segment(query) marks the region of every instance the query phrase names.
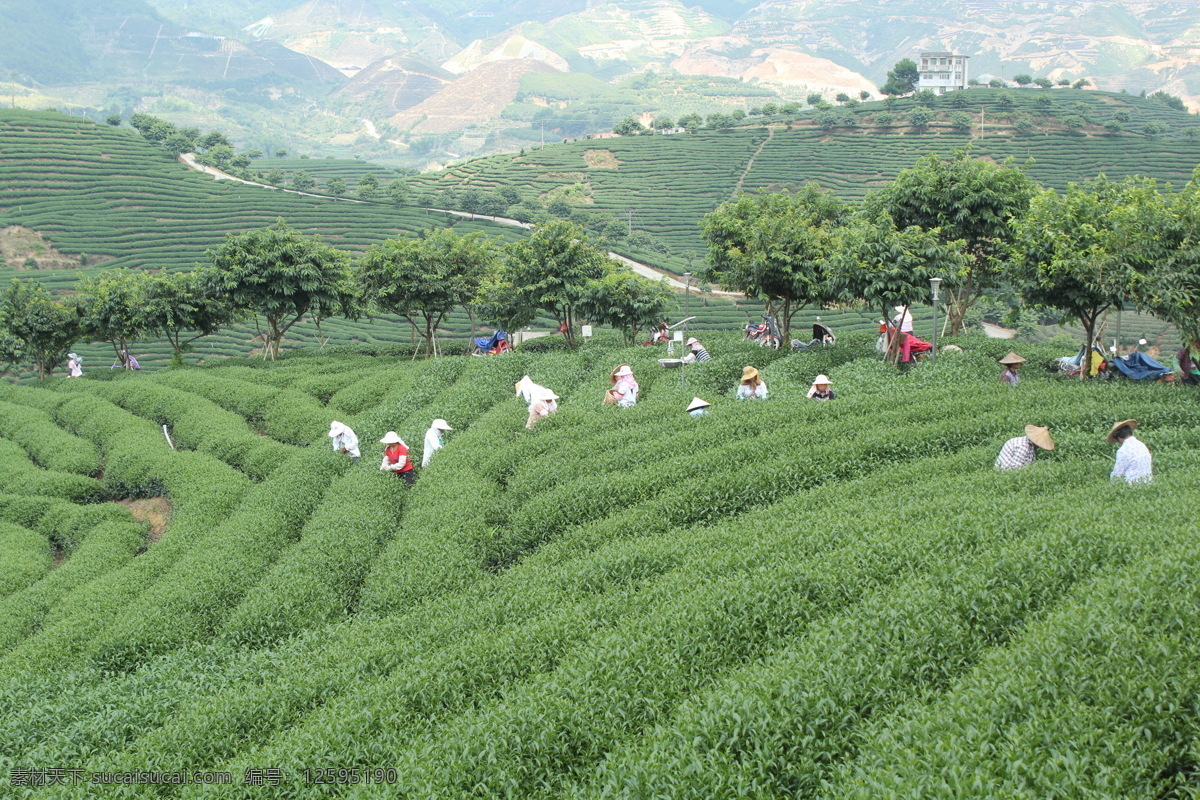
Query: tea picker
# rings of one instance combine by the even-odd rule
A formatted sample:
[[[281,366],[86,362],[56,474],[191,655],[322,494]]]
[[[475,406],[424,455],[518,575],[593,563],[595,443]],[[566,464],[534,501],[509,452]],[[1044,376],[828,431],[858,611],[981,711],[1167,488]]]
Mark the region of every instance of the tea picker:
[[[529,415],[525,428],[532,429],[537,421],[556,412],[558,407],[557,403],[559,396],[550,390],[533,382],[529,376],[525,375],[520,381],[515,384],[515,393],[528,403]]]
[[[766,399],[768,395],[766,384],[761,380],[758,370],[752,366],[745,366],[737,392],[737,399],[742,400]]]
[[[1037,426],[1030,424],[1025,427],[1025,435],[1009,439],[1003,446],[995,462],[995,468],[1001,471],[1007,471],[1025,468],[1035,462],[1037,449],[1053,450],[1055,446],[1047,428]]]
[[[1133,435],[1133,430],[1139,425],[1136,419],[1128,419],[1116,423],[1110,431],[1106,440],[1109,444],[1120,444],[1113,470],[1110,476],[1111,480],[1123,479],[1129,484],[1152,482],[1152,458],[1147,446]]]
[[[353,430],[346,425],[338,421],[333,421],[327,435],[331,438],[334,451],[348,454],[355,465],[360,458],[359,441]]]
[[[405,480],[408,485],[413,485],[415,481],[415,475],[407,446],[395,431],[389,431],[379,441],[386,445],[380,467],[381,471],[392,472]]]
[[[454,429],[443,419],[439,418],[434,420],[425,435],[422,462],[422,468],[426,467],[432,458],[434,452],[440,449],[444,446],[443,441],[443,433]]]
[[[997,362],[1006,367],[1000,376],[998,381],[1015,387],[1018,383],[1020,379],[1018,374],[1018,370],[1021,364],[1027,360],[1014,352],[1010,352]]]

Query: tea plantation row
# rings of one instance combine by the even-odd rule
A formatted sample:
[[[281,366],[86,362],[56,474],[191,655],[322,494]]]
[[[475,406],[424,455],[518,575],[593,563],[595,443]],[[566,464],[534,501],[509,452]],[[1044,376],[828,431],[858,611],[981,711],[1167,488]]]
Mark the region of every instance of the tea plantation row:
[[[0,497],[0,769],[228,770],[231,785],[10,787],[16,797],[988,797],[1163,797],[1196,791],[1191,746],[1200,730],[1194,664],[1200,653],[1200,553],[1193,536],[1200,427],[1189,387],[1061,380],[1044,368],[1060,352],[1034,345],[1018,388],[998,385],[995,361],[1007,344],[961,340],[968,351],[898,373],[873,354],[871,334],[848,334],[836,348],[792,355],[764,351],[728,335],[709,337],[714,360],[681,373],[658,368],[659,350],[594,344],[581,351],[418,362],[383,357],[294,355],[272,364],[238,358],[210,367],[1,387],[0,459],[17,479]],[[455,428],[413,488],[375,468],[383,431],[397,430],[420,460],[423,430],[438,416]],[[1110,424],[1132,415],[1155,458],[1154,484],[1111,486]],[[999,446],[1029,422],[1048,426],[1059,446],[1022,473],[998,474],[991,465]],[[528,432],[512,384],[525,373],[562,395],[560,411]],[[164,536],[152,542],[114,497],[166,495],[174,511]],[[631,363],[643,387],[637,407],[617,410],[599,402],[615,364]],[[349,423],[362,437],[361,463],[331,452],[325,432],[332,418]],[[732,393],[746,362],[760,367],[773,396],[762,403],[738,403]],[[809,382],[823,371],[839,396],[826,404],[805,399]],[[709,416],[691,419],[682,409],[694,394],[714,403]],[[280,769],[279,784],[248,784],[247,769]],[[369,782],[375,768],[393,770],[394,784]],[[317,783],[325,768],[353,770]]]

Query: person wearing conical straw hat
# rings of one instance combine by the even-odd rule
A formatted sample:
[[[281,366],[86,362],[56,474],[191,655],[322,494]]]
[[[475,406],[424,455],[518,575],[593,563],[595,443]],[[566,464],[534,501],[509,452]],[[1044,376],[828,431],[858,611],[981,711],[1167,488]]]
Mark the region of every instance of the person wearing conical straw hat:
[[[415,475],[407,446],[395,431],[389,431],[379,441],[386,445],[380,467],[381,471],[392,472],[404,479],[411,486],[415,481]]]
[[[607,391],[605,400],[606,404],[614,404],[620,407],[628,408],[636,404],[640,388],[629,365],[623,364],[613,370],[610,376],[612,387]]]
[[[1003,446],[995,462],[995,468],[1002,471],[1021,469],[1034,463],[1037,449],[1053,450],[1055,446],[1047,428],[1030,424],[1025,427],[1025,435],[1009,439]]]
[[[823,374],[819,374],[814,380],[807,394],[808,398],[821,401],[833,400],[836,394],[830,389],[831,379],[827,376]]]
[[[756,368],[748,365],[744,368],[742,377],[737,390],[737,396],[738,400],[757,399],[766,399],[768,395],[766,384],[762,381]]]
[[[344,453],[350,456],[352,463],[357,464],[360,457],[359,442],[358,437],[350,427],[336,420],[331,423],[328,435],[332,441],[333,451]]]
[[[1000,382],[1012,386],[1016,386],[1020,379],[1018,373],[1019,366],[1027,360],[1014,352],[1011,352],[997,362],[1006,367],[999,379]]]
[[[68,356],[69,377],[74,378],[81,377],[83,373],[81,368],[82,362],[81,356],[71,351]]]
[[[914,328],[913,317],[907,305],[898,305],[893,308],[898,313],[892,318],[893,325],[899,328],[902,333],[912,333]]]
[[[425,434],[422,461],[422,468],[426,467],[432,458],[434,452],[444,447],[443,442],[444,432],[454,430],[444,419],[439,418],[432,421],[430,427]]]
[[[1147,446],[1133,435],[1133,430],[1139,425],[1136,419],[1128,419],[1116,423],[1111,429],[1106,441],[1111,444],[1120,444],[1111,476],[1111,480],[1123,479],[1129,484],[1152,482],[1152,458]]]
[[[687,407],[686,412],[693,417],[699,417],[708,414],[711,404],[704,400],[698,397],[694,397]]]

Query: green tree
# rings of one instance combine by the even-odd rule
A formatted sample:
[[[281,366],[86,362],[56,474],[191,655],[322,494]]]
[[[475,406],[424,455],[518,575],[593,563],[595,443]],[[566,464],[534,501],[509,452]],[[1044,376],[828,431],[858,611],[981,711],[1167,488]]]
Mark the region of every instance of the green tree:
[[[226,299],[218,294],[219,282],[208,268],[181,273],[162,273],[153,275],[143,288],[143,313],[148,334],[166,337],[173,350],[172,365],[183,366],[183,353],[191,350],[192,341],[215,333],[236,318],[236,312]]]
[[[346,191],[346,185],[343,179],[339,177],[334,177],[325,182],[325,192],[330,195],[337,197],[342,196]]]
[[[628,135],[636,135],[642,133],[645,129],[643,125],[633,116],[627,116],[613,127],[613,132],[623,136]]]
[[[907,116],[908,124],[912,127],[918,129],[925,129],[935,117],[935,113],[929,109],[924,107],[917,107],[908,112]]]
[[[661,131],[670,129],[674,127],[674,124],[671,118],[666,116],[661,116],[654,119],[652,125],[653,128]]]
[[[861,90],[859,93],[859,99],[864,102],[865,102],[871,99],[871,92],[867,90]]]
[[[1037,188],[1035,182],[1009,161],[1001,165],[971,157],[969,149],[959,149],[946,159],[935,153],[918,160],[914,166],[899,173],[893,181],[869,196],[865,204],[888,215],[901,230],[914,225],[931,232],[936,229],[938,238],[945,244],[961,239],[967,260],[957,287],[950,289],[947,305],[953,335],[960,332],[963,318],[969,308],[986,292],[996,287],[1008,244],[1012,241],[1011,222],[1025,214]]]
[[[823,102],[823,97],[822,93],[816,92],[811,92],[806,96],[806,101],[809,106],[815,106]]]
[[[1069,87],[1071,84],[1071,80],[1064,78],[1058,80],[1056,85],[1062,87]]]
[[[1078,79],[1072,86],[1073,88],[1078,89],[1083,89],[1091,85],[1090,81],[1086,79]]]
[[[1140,276],[1150,272],[1145,257],[1149,247],[1133,247],[1131,243],[1144,243],[1145,211],[1157,205],[1153,183],[1130,179],[1118,184],[1102,176],[1083,185],[1072,184],[1062,196],[1049,188],[1035,195],[1026,214],[1014,222],[1015,240],[1005,276],[1026,303],[1057,310],[1079,321],[1088,344],[1094,341],[1098,318],[1111,307],[1126,305]],[[1083,369],[1080,377],[1087,378],[1091,369]]]
[[[1148,99],[1161,103],[1169,107],[1182,112],[1186,112],[1186,108],[1181,98],[1162,91],[1156,91],[1148,96]]]
[[[1143,127],[1143,133],[1148,136],[1153,138],[1167,132],[1170,128],[1164,123],[1157,120],[1150,120]]]
[[[213,131],[199,139],[198,144],[207,150],[219,146],[227,147],[232,149],[232,144],[226,136],[219,132]]]
[[[1047,95],[1040,95],[1035,98],[1034,103],[1037,108],[1042,110],[1050,108],[1052,106],[1053,102],[1052,98]]]
[[[372,174],[366,174],[359,179],[357,183],[357,193],[360,198],[365,199],[372,199],[377,196],[380,184],[378,178]]]
[[[1200,342],[1200,170],[1197,170],[1183,191],[1169,196],[1157,195],[1146,199],[1154,202],[1148,209],[1143,203],[1137,247],[1141,255],[1141,263],[1148,266],[1134,287],[1134,299],[1138,307],[1174,325],[1185,343]]]
[[[833,231],[848,217],[848,210],[844,204],[815,184],[809,184],[794,194],[783,192],[759,195],[744,195],[722,204],[701,221],[703,235],[708,244],[708,266],[699,273],[700,280],[720,284],[725,290],[742,292],[765,303],[769,314],[778,316],[785,338],[789,337],[793,315],[809,304],[824,304],[834,297],[826,277],[836,240]]]
[[[177,157],[185,153],[191,152],[194,148],[194,142],[179,133],[174,133],[166,138],[163,144],[164,148],[172,155]]]
[[[376,311],[397,314],[421,331],[427,358],[439,353],[436,331],[447,314],[457,307],[471,303],[478,294],[483,280],[493,269],[497,255],[490,241],[478,233],[461,237],[448,228],[429,231],[423,238],[394,238],[370,247],[359,263],[358,282],[363,301]]]
[[[835,95],[835,101],[839,103],[844,103],[852,98],[845,92],[840,92]]]
[[[281,169],[275,168],[266,174],[264,181],[274,186],[281,186],[285,181],[285,175]]]
[[[1034,80],[1032,76],[1028,74],[1023,73],[1014,76],[1012,81],[1022,87],[1030,85]]]
[[[403,180],[397,179],[387,183],[385,187],[385,192],[394,204],[399,205],[405,205],[409,199],[409,194],[407,186]]]
[[[30,363],[38,374],[39,380],[43,380],[65,361],[70,348],[82,333],[81,316],[77,307],[55,300],[44,286],[35,281],[19,281],[14,278],[8,290],[0,297],[0,359],[11,365]]]
[[[1034,83],[1039,87],[1045,89],[1051,88],[1053,84],[1051,80],[1047,78],[1043,77],[1039,77],[1034,79]]]
[[[545,312],[566,325],[566,338],[569,345],[575,347],[575,329],[580,305],[589,282],[603,277],[609,259],[599,246],[575,223],[556,220],[536,226],[533,235],[509,245],[499,276],[491,283],[510,287],[516,294],[514,304]]]
[[[972,125],[972,119],[970,115],[961,111],[955,111],[950,113],[949,118],[950,125],[956,130],[964,132],[969,131]]]
[[[315,237],[306,237],[280,220],[276,225],[238,235],[228,234],[223,244],[207,252],[214,269],[209,275],[215,282],[216,295],[235,309],[262,316],[266,323],[264,358],[277,359],[282,338],[292,326],[308,315],[314,316],[317,322],[334,315],[357,316],[357,308],[351,287],[347,255]]]
[[[304,191],[312,189],[317,184],[310,174],[303,170],[297,170],[292,175],[292,185],[295,189]]]
[[[122,367],[127,366],[129,343],[147,334],[150,328],[146,315],[146,287],[152,278],[150,274],[139,270],[123,269],[112,269],[81,278],[77,292],[77,299],[81,316],[83,336],[89,339],[110,342]]]
[[[635,344],[638,332],[663,320],[677,304],[673,294],[662,281],[654,281],[635,275],[630,269],[613,265],[608,268],[605,275],[598,280],[589,281],[584,290],[579,310],[583,317],[596,323],[608,325],[621,331],[627,345]]]
[[[872,218],[869,213],[863,213],[841,229],[830,268],[830,285],[844,301],[860,301],[888,318],[894,306],[907,307],[930,293],[930,278],[941,277],[945,286],[953,287],[964,268],[967,260],[958,241],[942,242],[937,230],[928,231],[916,226],[899,230],[886,214]],[[894,363],[898,363],[901,355],[899,337],[893,337],[887,358]]]
[[[119,127],[122,123],[122,119],[120,114],[115,113],[107,116],[106,119],[106,123],[111,126],[115,127]]]
[[[1066,116],[1063,120],[1063,124],[1069,131],[1076,132],[1081,132],[1086,125],[1086,121],[1082,116],[1075,114]]]
[[[905,95],[913,92],[919,81],[920,74],[916,64],[910,59],[902,59],[894,65],[893,69],[888,71],[886,83],[880,89],[881,93],[894,96]]]

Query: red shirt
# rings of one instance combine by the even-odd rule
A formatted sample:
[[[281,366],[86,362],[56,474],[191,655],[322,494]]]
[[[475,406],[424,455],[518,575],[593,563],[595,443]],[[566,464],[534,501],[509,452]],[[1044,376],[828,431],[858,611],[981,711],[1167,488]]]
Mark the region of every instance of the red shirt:
[[[406,458],[405,466],[400,469],[399,472],[406,472],[413,469],[413,465],[410,459],[407,459],[408,453],[407,447],[401,443],[394,443],[385,448],[384,454],[389,464],[395,464],[399,462],[402,456]]]

